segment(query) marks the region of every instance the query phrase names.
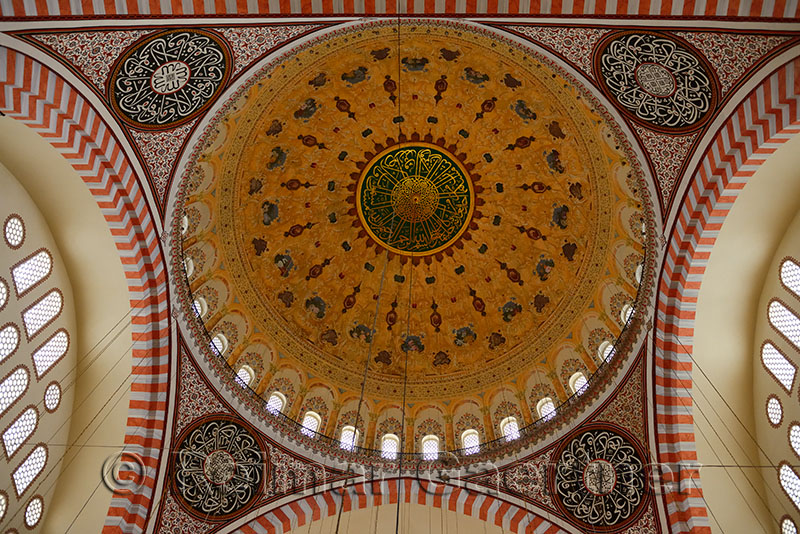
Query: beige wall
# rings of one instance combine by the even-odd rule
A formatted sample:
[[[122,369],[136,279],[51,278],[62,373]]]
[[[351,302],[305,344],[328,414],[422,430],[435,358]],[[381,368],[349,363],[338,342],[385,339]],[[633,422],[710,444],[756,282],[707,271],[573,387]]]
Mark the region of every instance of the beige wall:
[[[756,318],[762,309],[759,303],[764,278],[782,237],[800,208],[800,136],[796,136],[768,159],[748,182],[725,221],[711,253],[698,298],[694,339],[683,339],[684,345],[694,345],[693,386],[695,433],[699,461],[707,466],[701,469],[701,480],[706,501],[714,517],[710,517],[713,531],[731,533],[778,532],[778,521],[784,510],[767,497],[773,493],[764,483],[762,475],[774,475],[774,471],[749,466],[765,465],[755,440],[762,446],[774,437],[756,436],[756,418],[763,419],[764,403],[758,389],[754,397],[754,371],[757,385],[760,376],[757,372],[758,353],[754,351]]]
[[[24,124],[3,116],[0,120],[0,160],[20,181],[44,215],[63,258],[73,290],[77,324],[77,367],[71,378],[77,376],[70,434],[65,449],[64,468],[53,498],[46,505],[46,516],[43,532],[61,534],[68,532],[79,534],[100,531],[106,516],[111,495],[101,482],[101,468],[106,457],[119,449],[123,441],[128,407],[132,336],[130,327],[128,291],[121,263],[107,225],[89,190],[68,163],[45,141]]]

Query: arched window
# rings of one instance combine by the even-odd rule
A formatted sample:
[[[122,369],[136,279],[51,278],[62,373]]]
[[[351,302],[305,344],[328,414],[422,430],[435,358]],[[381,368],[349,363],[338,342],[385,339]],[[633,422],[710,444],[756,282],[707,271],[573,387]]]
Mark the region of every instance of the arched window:
[[[762,346],[761,355],[763,364],[773,376],[783,387],[787,392],[791,391],[797,370],[795,365],[789,360],[774,346],[768,342]]]
[[[480,448],[480,436],[476,429],[466,429],[461,435],[461,443],[464,454],[469,455],[479,452]]]
[[[274,415],[276,415],[281,412],[284,408],[286,404],[286,397],[281,393],[276,391],[271,394],[266,404],[266,409]]]
[[[7,496],[4,492],[0,492],[0,522],[4,519],[7,509],[8,504],[8,500]]]
[[[197,317],[202,318],[205,316],[208,310],[208,306],[206,301],[203,297],[199,297],[193,301],[193,305],[192,307],[194,312]]]
[[[800,297],[800,265],[791,260],[786,259],[781,265],[780,272],[780,279],[784,286],[797,296]]]
[[[579,395],[583,393],[587,386],[588,382],[585,376],[582,372],[575,372],[569,380],[569,385],[572,392]]]
[[[795,524],[792,520],[787,517],[782,520],[781,525],[781,534],[798,534],[797,528]]]
[[[38,523],[42,515],[43,509],[43,502],[42,497],[36,496],[28,504],[25,511],[25,523],[28,528],[33,529]]]
[[[4,280],[0,279],[0,311],[4,307],[7,301],[8,295],[8,287]]]
[[[506,441],[510,441],[518,439],[520,435],[518,423],[516,418],[512,416],[507,417],[501,421],[500,426],[501,433],[504,437]]]
[[[770,302],[768,310],[768,317],[770,324],[794,344],[796,348],[800,349],[800,319],[790,310],[780,302],[774,300]]]
[[[394,434],[386,434],[382,437],[381,444],[381,454],[382,458],[390,460],[395,460],[397,459],[400,446],[400,439]]]
[[[542,419],[548,420],[555,416],[556,410],[555,405],[553,401],[550,397],[545,397],[540,400],[537,404],[537,411],[539,415]]]
[[[611,360],[614,356],[615,352],[613,344],[609,341],[605,341],[600,344],[598,349],[598,353],[601,359],[607,362]]]
[[[16,326],[12,324],[9,324],[0,331],[0,363],[16,351],[19,341],[19,332]]]
[[[21,246],[25,237],[25,229],[23,221],[17,215],[12,215],[7,218],[4,229],[5,238],[9,246],[15,249]]]
[[[40,299],[32,306],[23,312],[23,319],[28,339],[32,338],[42,329],[59,315],[63,306],[63,298],[59,290],[53,290]]]
[[[47,450],[43,445],[39,445],[34,449],[12,474],[13,479],[17,495],[20,496],[26,491],[30,484],[43,469],[47,460]]]
[[[0,416],[24,393],[28,386],[29,376],[28,371],[23,367],[19,367],[8,375],[0,384]]]
[[[302,421],[302,425],[301,432],[306,435],[310,437],[315,437],[318,430],[321,424],[321,417],[316,413],[312,411],[307,411],[304,416]]]
[[[8,428],[3,434],[2,438],[7,458],[10,458],[18,449],[30,436],[36,427],[38,420],[38,414],[35,408],[31,406],[24,411]]]
[[[773,395],[770,395],[767,401],[767,412],[768,418],[770,422],[773,426],[779,426],[783,419],[783,408],[781,403],[779,399]]]
[[[340,436],[340,447],[346,450],[351,451],[355,450],[359,437],[359,432],[353,426],[347,425],[342,428]]]
[[[213,350],[219,355],[223,355],[227,351],[228,347],[228,340],[224,334],[218,333],[212,338],[211,343],[212,350]]]
[[[69,346],[69,337],[66,331],[61,329],[48,339],[44,344],[34,351],[32,355],[37,379],[41,378],[48,370],[66,354]]]
[[[792,447],[796,454],[800,457],[800,425],[796,424],[792,424],[789,430],[789,437],[790,443]]]
[[[622,308],[620,313],[620,317],[623,325],[627,324],[633,313],[633,306],[629,304],[625,304]]]
[[[800,478],[796,473],[789,465],[784,463],[779,467],[779,480],[781,485],[786,493],[790,498],[798,509],[800,509]]]
[[[253,382],[255,378],[255,374],[253,370],[250,366],[246,365],[242,365],[237,372],[236,377],[237,382],[243,387],[249,387]]]
[[[635,280],[638,286],[641,282],[641,280],[643,272],[643,264],[638,264],[634,274]]]
[[[184,270],[187,278],[192,276],[194,272],[194,263],[192,259],[190,258],[185,258],[184,261]]]
[[[433,461],[438,459],[439,453],[439,438],[434,435],[427,435],[422,438],[421,445],[423,459],[427,461]]]
[[[23,295],[50,274],[53,265],[51,255],[45,250],[41,250],[26,259],[21,263],[12,269],[12,275],[17,295],[21,296]]]
[[[189,226],[189,219],[187,215],[183,215],[182,219],[181,220],[181,234],[184,235],[187,233]]]

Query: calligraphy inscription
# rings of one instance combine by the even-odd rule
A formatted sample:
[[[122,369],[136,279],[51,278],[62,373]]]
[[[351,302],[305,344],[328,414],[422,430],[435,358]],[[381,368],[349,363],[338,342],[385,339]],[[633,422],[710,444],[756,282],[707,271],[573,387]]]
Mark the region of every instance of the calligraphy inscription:
[[[458,160],[438,146],[424,143],[404,143],[389,148],[377,155],[363,171],[358,188],[358,214],[371,237],[387,250],[406,255],[426,255],[438,252],[453,244],[463,233],[470,221],[474,207],[473,186],[467,172]]]

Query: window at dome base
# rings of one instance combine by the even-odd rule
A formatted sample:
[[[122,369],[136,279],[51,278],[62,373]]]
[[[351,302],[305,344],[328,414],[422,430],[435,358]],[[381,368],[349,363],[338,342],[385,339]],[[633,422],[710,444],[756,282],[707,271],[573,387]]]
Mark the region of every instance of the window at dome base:
[[[439,438],[434,435],[425,435],[421,441],[421,445],[423,460],[430,461],[438,460],[439,454]]]
[[[359,432],[352,426],[347,425],[343,427],[341,431],[340,438],[340,447],[345,450],[354,451],[356,446],[358,442]]]
[[[784,518],[781,523],[781,534],[798,534],[796,524],[792,520],[788,518]]]
[[[321,417],[316,413],[312,411],[308,411],[304,416],[302,421],[302,425],[301,432],[306,435],[310,437],[315,437],[320,426],[321,422]]]
[[[576,372],[571,376],[569,383],[571,389],[573,393],[578,395],[582,394],[585,390],[588,384],[588,382],[585,376],[582,372]]]
[[[800,510],[800,478],[794,470],[787,464],[783,463],[779,469],[779,480],[782,487],[794,504],[797,509]]]
[[[800,265],[793,261],[787,259],[781,264],[780,271],[780,279],[784,286],[788,288],[794,295],[800,297]]]
[[[17,450],[30,436],[36,427],[38,420],[38,413],[34,407],[29,407],[20,415],[2,435],[3,444],[6,452],[6,455],[9,459]]]
[[[768,318],[771,325],[788,339],[796,348],[800,349],[800,319],[788,308],[778,301],[774,300],[770,302],[768,310]]]
[[[605,341],[601,343],[598,349],[598,354],[602,360],[608,362],[613,358],[614,354],[614,345],[609,341]]]
[[[480,436],[476,429],[468,429],[463,432],[461,436],[461,444],[465,454],[470,455],[479,452],[480,448]]]
[[[29,376],[28,371],[23,367],[19,367],[10,373],[0,384],[0,415],[4,413],[24,392],[28,388]]]
[[[53,265],[51,256],[46,250],[42,250],[27,259],[12,269],[12,278],[13,278],[17,295],[23,295],[50,274]]]
[[[286,400],[285,396],[281,393],[276,391],[272,393],[267,402],[266,405],[267,410],[274,415],[281,413],[284,408],[286,404]]]
[[[546,397],[537,402],[537,411],[540,417],[545,420],[548,420],[555,416],[556,410],[555,405],[550,397]]]
[[[247,365],[242,365],[237,372],[237,380],[241,386],[246,388],[251,386],[255,378],[255,373],[251,367]]]
[[[60,314],[63,306],[63,299],[60,291],[53,290],[37,301],[28,309],[22,315],[27,335],[29,339],[33,337],[56,317]]]
[[[0,363],[16,351],[19,341],[19,331],[15,325],[11,324],[0,330]]]
[[[501,421],[500,426],[501,433],[506,441],[510,441],[518,439],[520,436],[519,428],[517,420],[515,417],[511,416],[512,417],[507,417]]]
[[[388,460],[395,460],[397,459],[400,446],[400,440],[395,434],[385,434],[381,441],[381,457]]]
[[[220,333],[214,336],[211,341],[211,348],[219,355],[223,355],[227,351],[228,347],[228,341],[225,335]]]
[[[47,450],[42,444],[35,448],[21,464],[13,471],[12,476],[14,482],[17,495],[21,496],[46,465],[47,458]]]
[[[761,355],[763,364],[772,375],[783,387],[788,393],[792,389],[797,369],[795,365],[789,360],[771,343],[767,342],[762,346]]]

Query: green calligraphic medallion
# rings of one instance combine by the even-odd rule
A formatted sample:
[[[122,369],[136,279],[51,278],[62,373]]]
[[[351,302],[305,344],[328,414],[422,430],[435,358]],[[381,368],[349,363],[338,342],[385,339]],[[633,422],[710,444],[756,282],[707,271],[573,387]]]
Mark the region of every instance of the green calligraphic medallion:
[[[384,248],[399,254],[424,256],[440,252],[458,240],[469,225],[475,204],[473,186],[470,176],[459,160],[439,146],[422,142],[410,142],[392,146],[377,154],[363,169],[357,188],[357,207],[358,215],[370,236]]]

